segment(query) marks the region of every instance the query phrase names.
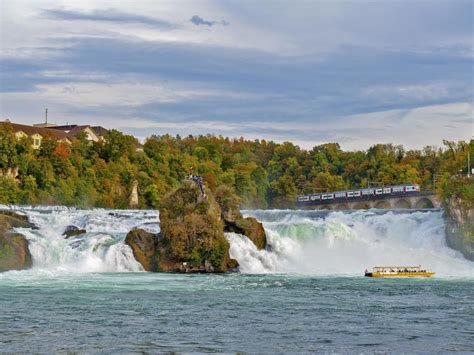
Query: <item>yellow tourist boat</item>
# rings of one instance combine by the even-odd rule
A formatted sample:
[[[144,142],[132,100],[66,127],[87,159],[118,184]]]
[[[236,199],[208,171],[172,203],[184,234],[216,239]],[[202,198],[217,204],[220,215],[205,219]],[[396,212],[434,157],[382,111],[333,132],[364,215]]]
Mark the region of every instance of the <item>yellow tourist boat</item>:
[[[436,273],[429,271],[427,271],[421,268],[421,265],[417,266],[378,266],[374,267],[372,272],[365,271],[365,276],[368,277],[382,278],[393,277],[432,277]]]

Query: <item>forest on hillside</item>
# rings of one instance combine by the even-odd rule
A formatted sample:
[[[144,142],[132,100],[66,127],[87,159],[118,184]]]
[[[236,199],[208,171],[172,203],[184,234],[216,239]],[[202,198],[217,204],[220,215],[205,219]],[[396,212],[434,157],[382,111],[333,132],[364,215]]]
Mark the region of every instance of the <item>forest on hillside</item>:
[[[474,158],[474,143],[444,141],[442,147],[426,147],[420,150],[406,150],[400,145],[376,144],[366,150],[343,151],[337,143],[320,144],[309,150],[305,150],[289,142],[279,143],[263,140],[232,139],[213,135],[187,136],[155,135],[148,137],[141,148],[136,138],[114,130],[108,132],[104,141],[91,143],[82,135],[70,145],[61,143],[52,138],[44,138],[40,149],[32,149],[29,137],[17,141],[9,123],[1,123],[0,128],[0,170],[3,176],[9,168],[18,168],[18,176],[16,180],[6,177],[0,177],[0,204],[40,204],[85,207],[127,208],[132,182],[138,180],[139,208],[157,208],[163,197],[177,187],[185,176],[193,174],[202,176],[209,189],[215,190],[217,186],[224,184],[232,188],[240,198],[242,208],[292,208],[298,194],[373,186],[413,183],[420,184],[423,190],[437,189],[440,194],[453,193],[468,195],[473,199],[471,186],[459,177],[467,172],[467,157],[469,150]]]

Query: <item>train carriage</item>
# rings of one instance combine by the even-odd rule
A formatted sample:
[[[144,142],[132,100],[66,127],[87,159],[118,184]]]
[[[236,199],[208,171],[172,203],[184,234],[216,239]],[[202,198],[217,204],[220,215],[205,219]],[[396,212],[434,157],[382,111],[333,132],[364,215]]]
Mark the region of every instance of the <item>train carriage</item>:
[[[420,188],[419,185],[413,184],[409,184],[405,185],[396,185],[388,187],[383,187],[367,188],[356,190],[350,190],[330,192],[322,194],[316,194],[297,196],[297,203],[310,203],[314,204],[323,203],[327,203],[332,200],[346,200],[348,201],[359,198],[365,199],[378,198],[383,198],[383,196],[408,194],[420,192]]]

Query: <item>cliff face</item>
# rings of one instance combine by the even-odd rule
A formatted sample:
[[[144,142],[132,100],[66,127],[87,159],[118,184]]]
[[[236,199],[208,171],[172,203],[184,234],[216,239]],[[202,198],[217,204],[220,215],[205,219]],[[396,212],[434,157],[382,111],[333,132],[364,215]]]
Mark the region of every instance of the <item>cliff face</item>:
[[[446,229],[446,238],[447,242],[450,247],[459,251],[468,259],[474,261],[474,207],[471,203],[467,203],[460,198],[455,196],[453,196],[446,199],[445,203]]]

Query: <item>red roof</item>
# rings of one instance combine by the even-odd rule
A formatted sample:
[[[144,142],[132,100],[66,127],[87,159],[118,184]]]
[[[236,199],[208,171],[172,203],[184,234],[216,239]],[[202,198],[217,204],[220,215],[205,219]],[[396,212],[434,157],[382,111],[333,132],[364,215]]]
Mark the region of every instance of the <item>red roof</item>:
[[[21,131],[30,136],[37,133],[43,137],[51,137],[55,138],[59,140],[66,139],[71,140],[65,132],[57,130],[52,130],[45,128],[31,126],[13,123],[10,123],[12,127],[13,132],[16,133],[20,131]]]
[[[92,127],[89,125],[66,125],[64,126],[58,126],[48,127],[48,129],[65,132],[69,137],[71,137],[75,138],[78,134],[82,132],[87,128],[89,128],[92,132],[94,134],[99,138],[100,135],[98,133],[96,129],[97,128],[101,128],[107,132],[106,128],[100,127]]]

